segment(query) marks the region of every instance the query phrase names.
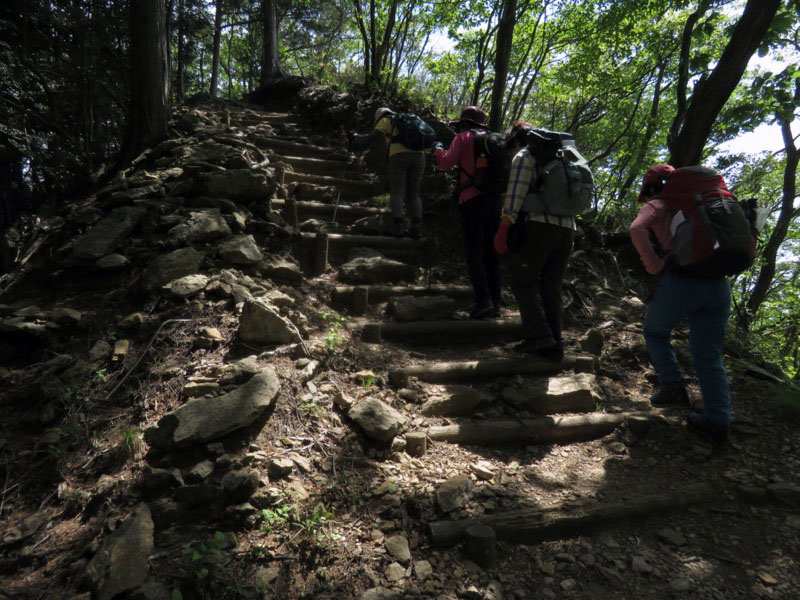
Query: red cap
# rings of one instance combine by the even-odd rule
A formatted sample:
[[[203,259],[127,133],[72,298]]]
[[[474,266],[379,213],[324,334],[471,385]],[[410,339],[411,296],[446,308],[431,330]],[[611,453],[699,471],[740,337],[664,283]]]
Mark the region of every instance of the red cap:
[[[458,120],[452,121],[449,124],[453,126],[461,122],[465,122],[472,125],[482,128],[486,128],[487,113],[477,106],[467,106],[462,111]]]
[[[664,179],[668,179],[675,172],[675,168],[668,164],[661,163],[653,166],[647,170],[643,177],[641,190],[637,200],[641,203],[646,201],[646,197],[644,196],[645,188],[652,184]]]

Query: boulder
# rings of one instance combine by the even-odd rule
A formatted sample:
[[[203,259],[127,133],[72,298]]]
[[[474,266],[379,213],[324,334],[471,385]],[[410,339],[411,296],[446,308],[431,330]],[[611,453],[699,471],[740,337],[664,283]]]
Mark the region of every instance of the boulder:
[[[405,425],[408,420],[402,414],[390,406],[374,398],[368,398],[355,405],[348,411],[348,415],[364,432],[370,438],[384,442],[391,440]]]
[[[382,257],[359,257],[347,262],[339,268],[339,277],[341,281],[349,283],[361,283],[366,284],[389,283],[400,281],[411,281],[417,276],[417,267],[408,264]]]
[[[584,373],[577,373],[564,376],[537,379],[521,387],[508,387],[502,391],[502,398],[519,409],[539,414],[548,414],[566,412],[593,412],[596,408],[596,404],[600,398],[595,389],[596,385],[596,378],[594,374]]]
[[[126,206],[112,210],[107,217],[98,223],[75,243],[72,256],[75,261],[82,263],[92,263],[113,252],[136,228],[141,220],[146,214],[146,209],[139,207],[132,207]]]
[[[300,267],[295,263],[285,259],[279,258],[275,259],[262,261],[259,265],[259,270],[265,278],[282,280],[294,284],[302,283],[304,278]]]
[[[424,403],[420,409],[420,413],[427,416],[440,416],[444,417],[453,416],[461,416],[468,415],[475,411],[479,405],[490,402],[492,399],[489,395],[479,390],[466,386],[449,386],[447,395],[443,397],[434,397]]]
[[[120,270],[128,266],[131,262],[124,256],[117,253],[112,253],[99,259],[94,263],[94,267],[103,271],[113,271]]]
[[[169,243],[175,247],[179,247],[194,243],[203,243],[230,236],[231,230],[226,221],[221,215],[219,210],[191,212],[187,220],[170,229],[168,233]]]
[[[192,296],[203,290],[208,283],[209,279],[207,276],[200,274],[192,274],[174,280],[163,287],[173,296],[180,298],[187,298]]]
[[[436,491],[436,500],[439,507],[442,511],[446,513],[466,505],[471,498],[474,486],[472,481],[466,473],[450,478],[439,486]]]
[[[451,317],[458,307],[456,300],[446,296],[423,296],[419,297],[409,296],[398,296],[390,299],[388,305],[389,314],[397,321],[416,321],[439,320]]]
[[[238,265],[249,265],[258,263],[263,257],[252,235],[238,235],[222,242],[218,247],[219,257],[227,263]]]
[[[267,413],[272,407],[280,389],[280,381],[273,367],[267,367],[239,388],[216,398],[201,398],[190,401],[160,419],[157,425],[145,430],[145,440],[154,447],[164,449],[208,442],[217,439],[230,432],[247,426]]]
[[[185,276],[197,273],[206,254],[190,247],[175,250],[167,254],[156,257],[149,265],[143,277],[143,285],[146,290],[158,289],[170,282]]]
[[[154,525],[148,505],[141,504],[135,512],[116,529],[103,543],[100,549],[87,565],[87,574],[94,600],[110,600],[121,593],[138,587],[146,581],[148,573],[148,558],[153,546],[153,535]]]
[[[266,202],[270,199],[276,186],[273,169],[257,170],[246,168],[244,169],[230,169],[201,175],[196,195],[227,198],[235,200],[250,201],[262,200]]]
[[[281,344],[299,342],[300,337],[295,327],[275,310],[266,303],[256,300],[246,300],[242,312],[238,332],[239,339],[244,343],[267,344]]]

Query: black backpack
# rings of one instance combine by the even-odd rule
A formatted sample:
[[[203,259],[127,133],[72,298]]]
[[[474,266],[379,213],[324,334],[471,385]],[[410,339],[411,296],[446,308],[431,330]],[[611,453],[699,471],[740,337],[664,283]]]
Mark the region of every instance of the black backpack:
[[[428,149],[432,145],[436,138],[435,132],[425,121],[415,114],[409,113],[398,113],[391,116],[392,123],[393,127],[397,129],[398,133],[392,137],[391,142],[401,144],[412,150],[418,151]]]
[[[492,196],[498,196],[505,193],[509,178],[511,159],[505,149],[502,135],[484,130],[474,130],[474,154],[475,158],[474,173],[470,183],[483,193]]]

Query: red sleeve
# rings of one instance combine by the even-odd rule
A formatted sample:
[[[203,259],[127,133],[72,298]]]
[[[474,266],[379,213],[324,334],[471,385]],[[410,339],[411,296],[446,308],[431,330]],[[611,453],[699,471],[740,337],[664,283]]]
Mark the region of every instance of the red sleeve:
[[[646,202],[642,207],[630,227],[630,232],[631,240],[639,255],[648,273],[653,274],[657,274],[663,269],[665,261],[657,255],[650,241],[650,230],[659,216],[658,211],[650,202]]]
[[[455,136],[447,150],[439,149],[434,156],[434,161],[437,168],[443,171],[449,171],[459,164],[462,153],[462,148],[464,144],[471,140],[473,133],[470,131],[465,131]]]

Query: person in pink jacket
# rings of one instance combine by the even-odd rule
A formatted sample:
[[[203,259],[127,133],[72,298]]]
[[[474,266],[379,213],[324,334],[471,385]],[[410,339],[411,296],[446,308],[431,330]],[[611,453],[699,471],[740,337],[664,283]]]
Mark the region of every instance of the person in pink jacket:
[[[650,400],[654,407],[674,406],[687,409],[691,407],[681,368],[670,340],[672,330],[686,317],[689,323],[689,346],[703,399],[703,410],[699,412],[688,412],[687,427],[719,444],[727,441],[730,419],[730,389],[722,358],[725,330],[730,310],[730,284],[725,277],[691,277],[673,268],[671,223],[674,213],[659,194],[675,169],[668,164],[660,164],[652,167],[645,173],[639,198],[643,205],[630,227],[631,240],[638,253],[647,272],[658,277],[656,289],[649,302],[643,328],[647,348],[660,383]],[[650,239],[653,232],[658,248]]]
[[[475,186],[476,161],[475,150],[475,134],[479,131],[488,131],[486,113],[478,107],[470,106],[463,109],[459,119],[450,123],[458,133],[447,150],[438,142],[431,148],[436,167],[443,171],[449,171],[457,167],[460,169],[459,184],[456,193],[459,213],[461,220],[466,252],[466,260],[469,278],[474,291],[474,303],[467,310],[471,319],[494,318],[500,315],[501,286],[500,263],[493,246],[493,240],[498,227],[502,195],[483,192]]]

